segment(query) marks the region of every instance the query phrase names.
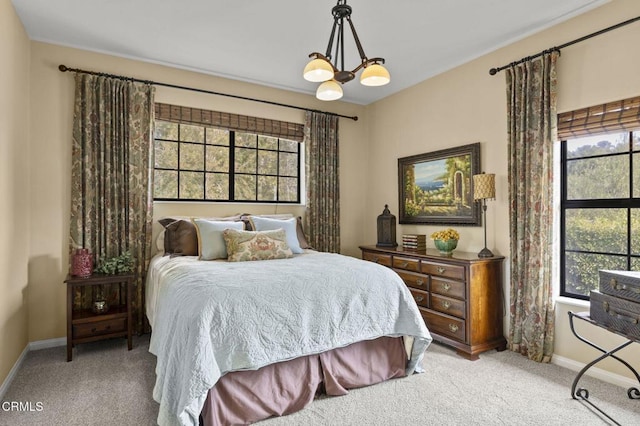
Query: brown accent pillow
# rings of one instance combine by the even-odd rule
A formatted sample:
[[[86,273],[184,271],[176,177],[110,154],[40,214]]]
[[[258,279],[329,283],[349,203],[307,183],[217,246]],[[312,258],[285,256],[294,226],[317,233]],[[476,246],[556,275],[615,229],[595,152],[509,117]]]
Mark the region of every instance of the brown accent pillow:
[[[297,238],[302,249],[310,249],[312,248],[309,244],[306,238],[306,236],[304,232],[302,223],[302,219],[299,215],[297,218],[297,226],[296,228]]]
[[[165,228],[164,247],[165,254],[173,256],[198,256],[198,246],[197,231],[194,224],[189,220],[169,218],[159,219],[159,223]]]

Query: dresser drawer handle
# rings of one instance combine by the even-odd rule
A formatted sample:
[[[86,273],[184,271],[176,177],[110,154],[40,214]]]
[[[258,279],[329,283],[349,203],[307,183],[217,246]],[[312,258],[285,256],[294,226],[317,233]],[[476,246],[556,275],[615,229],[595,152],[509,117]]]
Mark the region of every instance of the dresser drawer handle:
[[[372,259],[373,262],[378,263],[379,263],[380,259],[380,258],[376,256],[375,255]]]
[[[444,309],[448,310],[450,308],[451,304],[449,301],[442,301],[441,304]]]
[[[454,333],[458,331],[459,329],[459,327],[455,324],[451,324],[450,322],[449,327],[450,331]]]
[[[613,290],[624,291],[632,291],[640,294],[640,287],[635,287],[629,288],[627,285],[623,284],[619,284],[615,278],[610,279],[610,285]]]
[[[402,262],[401,264],[401,268],[406,268],[408,266],[408,262],[404,261],[406,262]]]
[[[424,299],[424,297],[420,295],[418,296],[414,296],[416,302],[422,302]]]
[[[419,278],[416,281],[416,285],[421,286],[425,283],[423,279]]]
[[[446,271],[446,268],[442,267],[438,267],[437,269],[438,273],[442,274],[443,273]]]
[[[442,286],[442,287],[445,292],[447,292],[451,289],[451,285],[447,283],[444,283]]]
[[[603,301],[603,310],[611,316],[615,316],[618,319],[630,322],[636,326],[639,322],[638,318],[623,314],[615,311],[616,310],[611,309],[609,303],[605,301],[604,303]]]

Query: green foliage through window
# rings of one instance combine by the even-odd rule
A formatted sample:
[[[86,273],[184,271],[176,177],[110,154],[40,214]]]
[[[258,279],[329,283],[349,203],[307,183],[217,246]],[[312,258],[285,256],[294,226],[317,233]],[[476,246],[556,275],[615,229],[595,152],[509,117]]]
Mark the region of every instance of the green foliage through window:
[[[561,147],[562,190],[561,205],[561,234],[562,238],[561,265],[561,295],[584,299],[588,299],[591,290],[597,290],[599,286],[598,270],[638,270],[640,266],[640,132],[623,132],[584,137],[563,141]]]
[[[167,122],[157,120],[155,124],[154,161],[154,200],[269,202],[300,203],[300,143],[280,138],[196,125]]]

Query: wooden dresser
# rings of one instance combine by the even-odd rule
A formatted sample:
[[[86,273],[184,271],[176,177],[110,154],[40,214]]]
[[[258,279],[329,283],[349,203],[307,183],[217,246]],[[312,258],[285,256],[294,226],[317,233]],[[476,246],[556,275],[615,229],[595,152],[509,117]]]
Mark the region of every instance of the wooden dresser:
[[[418,250],[406,250],[400,247],[394,249],[371,246],[360,246],[363,260],[375,262],[393,269],[404,281],[411,292],[434,339],[456,348],[459,354],[473,360],[478,359],[478,354],[491,349],[504,350],[506,346],[506,341],[503,335],[503,257],[478,258],[477,254],[454,251],[451,257],[442,256],[436,249]]]

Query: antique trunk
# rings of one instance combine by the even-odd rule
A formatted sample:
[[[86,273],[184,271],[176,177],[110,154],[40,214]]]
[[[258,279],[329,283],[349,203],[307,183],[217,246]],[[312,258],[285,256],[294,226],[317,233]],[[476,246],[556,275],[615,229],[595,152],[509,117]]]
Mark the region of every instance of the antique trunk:
[[[590,315],[592,320],[611,329],[630,337],[634,339],[640,339],[640,303],[633,302],[628,300],[602,293],[598,291],[591,291],[590,297],[591,301],[590,306]]]
[[[640,272],[632,271],[599,270],[599,289],[601,293],[628,300],[633,302],[640,303]]]

